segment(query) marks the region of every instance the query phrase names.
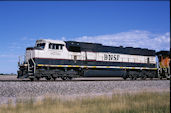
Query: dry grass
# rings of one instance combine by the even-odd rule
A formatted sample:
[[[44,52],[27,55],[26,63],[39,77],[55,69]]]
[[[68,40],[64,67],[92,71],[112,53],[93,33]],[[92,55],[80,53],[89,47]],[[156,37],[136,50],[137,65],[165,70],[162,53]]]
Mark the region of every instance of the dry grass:
[[[18,100],[18,101],[15,106],[11,104],[11,102],[10,101],[8,105],[4,105],[0,107],[0,113],[170,113],[170,96],[169,92],[158,93],[150,92],[141,92],[143,93],[129,94],[117,94],[111,96],[113,97],[102,96],[90,98],[78,99],[70,100],[54,99],[47,97],[40,101],[36,101],[36,102],[32,99],[26,101],[22,100]]]

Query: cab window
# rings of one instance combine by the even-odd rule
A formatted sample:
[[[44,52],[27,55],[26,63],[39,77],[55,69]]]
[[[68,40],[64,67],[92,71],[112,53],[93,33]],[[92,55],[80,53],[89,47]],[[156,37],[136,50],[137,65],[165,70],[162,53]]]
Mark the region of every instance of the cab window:
[[[45,45],[45,43],[39,43],[35,46],[42,49],[44,49]]]
[[[60,44],[58,44],[50,43],[49,45],[49,49],[60,50],[62,50],[64,45]]]

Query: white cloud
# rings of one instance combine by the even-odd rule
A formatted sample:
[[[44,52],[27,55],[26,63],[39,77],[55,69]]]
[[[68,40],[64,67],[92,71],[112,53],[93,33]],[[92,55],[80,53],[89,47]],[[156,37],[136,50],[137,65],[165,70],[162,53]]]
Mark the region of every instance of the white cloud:
[[[62,37],[61,40],[65,41],[67,39],[64,37]]]
[[[10,58],[14,59],[18,57],[18,55],[14,54],[2,54],[1,52],[0,57],[1,58]]]
[[[146,31],[138,30],[131,30],[133,31],[124,32],[113,34],[106,35],[92,36],[84,36],[76,38],[73,40],[85,42],[89,42],[100,43],[104,45],[116,46],[133,47],[138,47],[151,49],[158,50],[169,50],[170,46],[170,33],[168,32],[164,34],[157,34]]]
[[[22,36],[21,40],[26,41],[35,41],[36,39],[35,38],[23,37]]]

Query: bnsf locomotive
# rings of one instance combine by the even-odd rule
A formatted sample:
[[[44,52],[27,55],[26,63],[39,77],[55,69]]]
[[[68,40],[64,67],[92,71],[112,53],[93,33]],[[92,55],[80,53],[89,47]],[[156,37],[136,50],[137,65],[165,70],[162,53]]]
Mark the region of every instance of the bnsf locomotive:
[[[77,77],[122,77],[125,79],[129,78],[133,80],[139,78],[143,79],[150,78],[170,78],[170,59],[168,51],[159,52],[157,53],[153,50],[139,48],[127,47],[123,47],[105,46],[101,44],[95,43],[91,43],[71,41],[65,41],[51,40],[44,39],[36,41],[35,47],[30,47],[26,48],[26,54],[23,61],[20,60],[18,64],[19,66],[18,74],[18,78],[28,78],[31,80],[38,80],[43,77],[48,80],[53,79],[60,78],[64,80],[70,80]],[[158,63],[156,59],[156,54],[159,60]],[[159,66],[157,64],[161,64]]]

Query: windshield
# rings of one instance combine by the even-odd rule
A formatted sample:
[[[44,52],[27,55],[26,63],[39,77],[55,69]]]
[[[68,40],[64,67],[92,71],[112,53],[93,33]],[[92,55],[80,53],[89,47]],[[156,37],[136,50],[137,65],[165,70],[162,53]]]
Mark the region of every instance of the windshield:
[[[45,43],[38,43],[36,47],[44,49],[45,45]]]

